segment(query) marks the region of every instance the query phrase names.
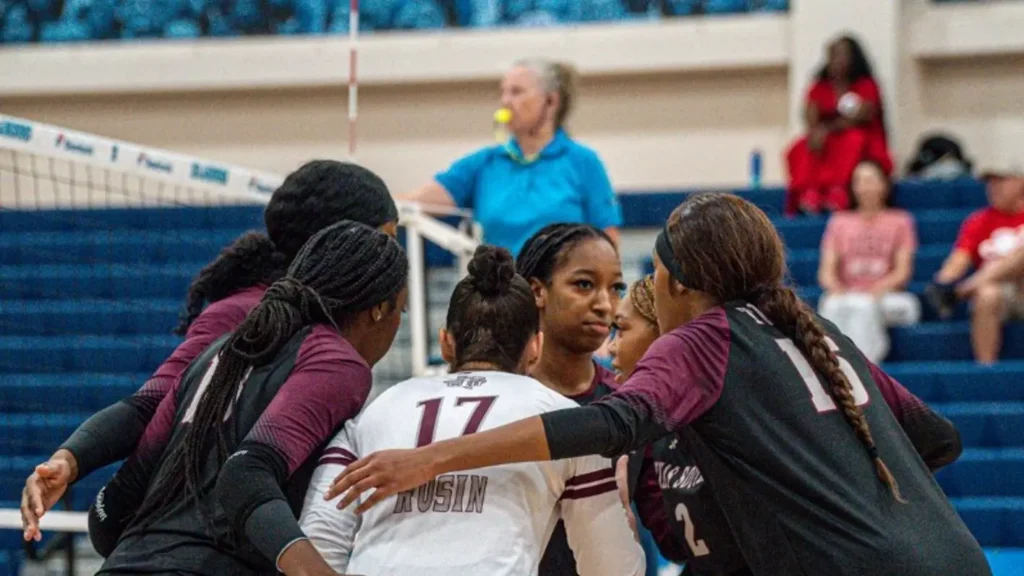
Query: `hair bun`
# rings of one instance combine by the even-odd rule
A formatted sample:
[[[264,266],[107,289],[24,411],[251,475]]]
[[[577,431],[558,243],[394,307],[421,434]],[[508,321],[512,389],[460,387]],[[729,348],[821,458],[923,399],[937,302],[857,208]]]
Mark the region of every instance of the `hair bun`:
[[[506,249],[487,245],[482,245],[477,247],[473,257],[468,266],[468,270],[471,281],[476,290],[485,297],[492,297],[502,294],[508,290],[515,275],[515,264],[510,252]]]

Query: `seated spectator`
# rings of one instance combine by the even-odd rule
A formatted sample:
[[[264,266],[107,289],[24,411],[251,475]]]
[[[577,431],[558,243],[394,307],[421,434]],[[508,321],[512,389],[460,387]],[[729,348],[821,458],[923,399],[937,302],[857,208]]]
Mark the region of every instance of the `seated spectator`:
[[[972,297],[985,285],[994,283],[1001,284],[1024,281],[1024,241],[1011,254],[976,272],[956,286],[955,292],[958,297],[968,299]]]
[[[852,210],[833,214],[829,220],[823,240],[818,282],[826,292],[819,305],[819,314],[835,323],[857,345],[867,358],[877,363],[884,359],[890,349],[886,326],[913,324],[920,318],[920,304],[915,295],[903,291],[912,276],[917,240],[914,222],[909,212],[889,207],[890,183],[884,168],[874,161],[862,161],[855,169],[852,182],[854,205]]]
[[[786,157],[790,180],[785,209],[790,216],[799,213],[815,214],[825,211],[843,210],[849,207],[850,199],[847,187],[854,169],[861,160],[871,160],[879,164],[887,175],[892,172],[892,162],[887,148],[882,97],[868,61],[859,43],[851,37],[843,36],[829,45],[826,65],[821,68],[808,94],[805,115],[808,133],[791,146]]]
[[[928,289],[929,298],[945,318],[951,315],[956,293],[953,284],[965,276],[972,266],[980,272],[976,278],[968,279],[961,293],[971,302],[971,338],[975,361],[985,364],[995,363],[998,359],[1002,341],[1002,325],[1006,320],[1024,318],[1024,295],[1021,291],[1021,282],[1012,280],[1012,276],[1001,277],[988,269],[1024,245],[1024,170],[1018,165],[1007,162],[984,172],[982,177],[986,180],[989,206],[972,213],[962,225],[954,248],[935,277],[935,284]]]

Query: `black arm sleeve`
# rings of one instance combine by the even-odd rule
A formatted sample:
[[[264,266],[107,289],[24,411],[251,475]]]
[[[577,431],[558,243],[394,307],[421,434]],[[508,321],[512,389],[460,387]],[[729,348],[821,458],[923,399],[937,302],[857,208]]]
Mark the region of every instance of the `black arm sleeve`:
[[[123,532],[135,518],[135,513],[140,507],[145,499],[151,476],[162,455],[162,451],[148,457],[134,456],[125,462],[115,475],[99,492],[88,510],[88,524],[90,541],[101,556],[106,557],[112,553]]]
[[[901,424],[905,432],[922,459],[932,472],[936,471],[950,464],[959,458],[963,450],[961,438],[959,432],[949,420],[928,409],[924,409],[906,413]]]
[[[215,489],[215,496],[223,508],[233,529],[243,535],[269,560],[276,563],[281,553],[292,543],[305,537],[282,489],[288,474],[288,467],[284,458],[272,447],[262,443],[245,440],[225,463],[219,475]]]
[[[78,470],[77,481],[99,468],[126,458],[132,453],[142,437],[148,423],[155,413],[156,407],[134,401],[134,397],[129,397],[99,411],[82,423],[63,444],[60,448],[68,450],[76,459]]]
[[[549,412],[541,415],[552,460],[596,454],[611,458],[642,447],[646,444],[668,433],[643,410],[639,410],[627,401],[613,394],[587,406]]]

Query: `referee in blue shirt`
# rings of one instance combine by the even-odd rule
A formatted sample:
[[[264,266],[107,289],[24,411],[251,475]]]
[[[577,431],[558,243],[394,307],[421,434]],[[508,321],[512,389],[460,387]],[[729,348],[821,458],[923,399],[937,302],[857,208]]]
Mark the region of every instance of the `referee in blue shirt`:
[[[483,228],[486,243],[504,247],[516,255],[530,235],[549,224],[561,222],[585,223],[603,229],[618,243],[618,228],[622,222],[621,210],[602,162],[595,151],[573,140],[562,127],[571,110],[575,95],[576,72],[570,65],[540,60],[522,60],[505,74],[501,84],[501,105],[512,113],[506,128],[511,136],[506,143],[485,147],[458,160],[424,187],[399,199],[431,205],[470,209]]]

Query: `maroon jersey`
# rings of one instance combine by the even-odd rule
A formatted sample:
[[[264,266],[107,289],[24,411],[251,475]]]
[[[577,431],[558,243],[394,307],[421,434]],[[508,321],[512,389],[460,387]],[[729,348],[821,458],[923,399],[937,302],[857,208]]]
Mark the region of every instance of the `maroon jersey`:
[[[780,333],[756,306],[737,301],[712,310],[656,340],[626,384],[579,414],[545,414],[553,459],[597,450],[612,453],[647,443],[675,432],[683,449],[694,458],[704,482],[712,488],[732,534],[753,572],[761,574],[899,575],[912,576],[939,573],[955,565],[959,575],[990,575],[983,553],[934,480],[929,469],[948,462],[958,450],[956,430],[860,354],[850,340],[829,323],[822,321],[839,363],[870,426],[878,450],[897,480],[908,504],[899,504],[877,477],[873,461],[816,372],[794,342]],[[589,428],[590,414],[612,424]],[[563,427],[551,424],[559,418],[567,418]]]
[[[181,378],[180,384],[164,397],[137,450],[97,498],[90,515],[99,521],[90,526],[90,533],[102,531],[104,523],[128,525],[99,573],[138,573],[172,571],[200,574],[275,574],[274,563],[266,559],[241,535],[232,530],[225,514],[211,494],[218,477],[212,453],[202,473],[200,505],[211,511],[218,533],[210,534],[193,501],[182,494],[181,501],[155,518],[123,517],[137,509],[145,494],[163,474],[181,473],[167,468],[163,458],[182,439],[194,415],[197,402],[208,383],[225,337],[203,353]],[[270,364],[255,368],[242,385],[237,398],[225,418],[229,453],[243,444],[250,450],[257,444],[270,450],[283,461],[284,492],[296,518],[321,451],[346,421],[357,414],[368,396],[372,380],[370,367],[333,327],[319,325],[299,331]]]
[[[80,478],[101,467],[128,457],[136,447],[161,402],[192,361],[221,336],[236,329],[250,312],[260,301],[266,288],[262,286],[254,286],[240,291],[210,305],[191,324],[184,340],[141,388],[132,395],[98,412],[83,423],[60,447],[75,455]]]
[[[183,341],[157,369],[146,383],[133,396],[140,404],[150,408],[154,413],[157,406],[176,381],[194,360],[216,340],[225,334],[234,331],[244,320],[250,311],[258,305],[266,290],[266,286],[259,285],[241,290],[206,307],[190,325]]]

